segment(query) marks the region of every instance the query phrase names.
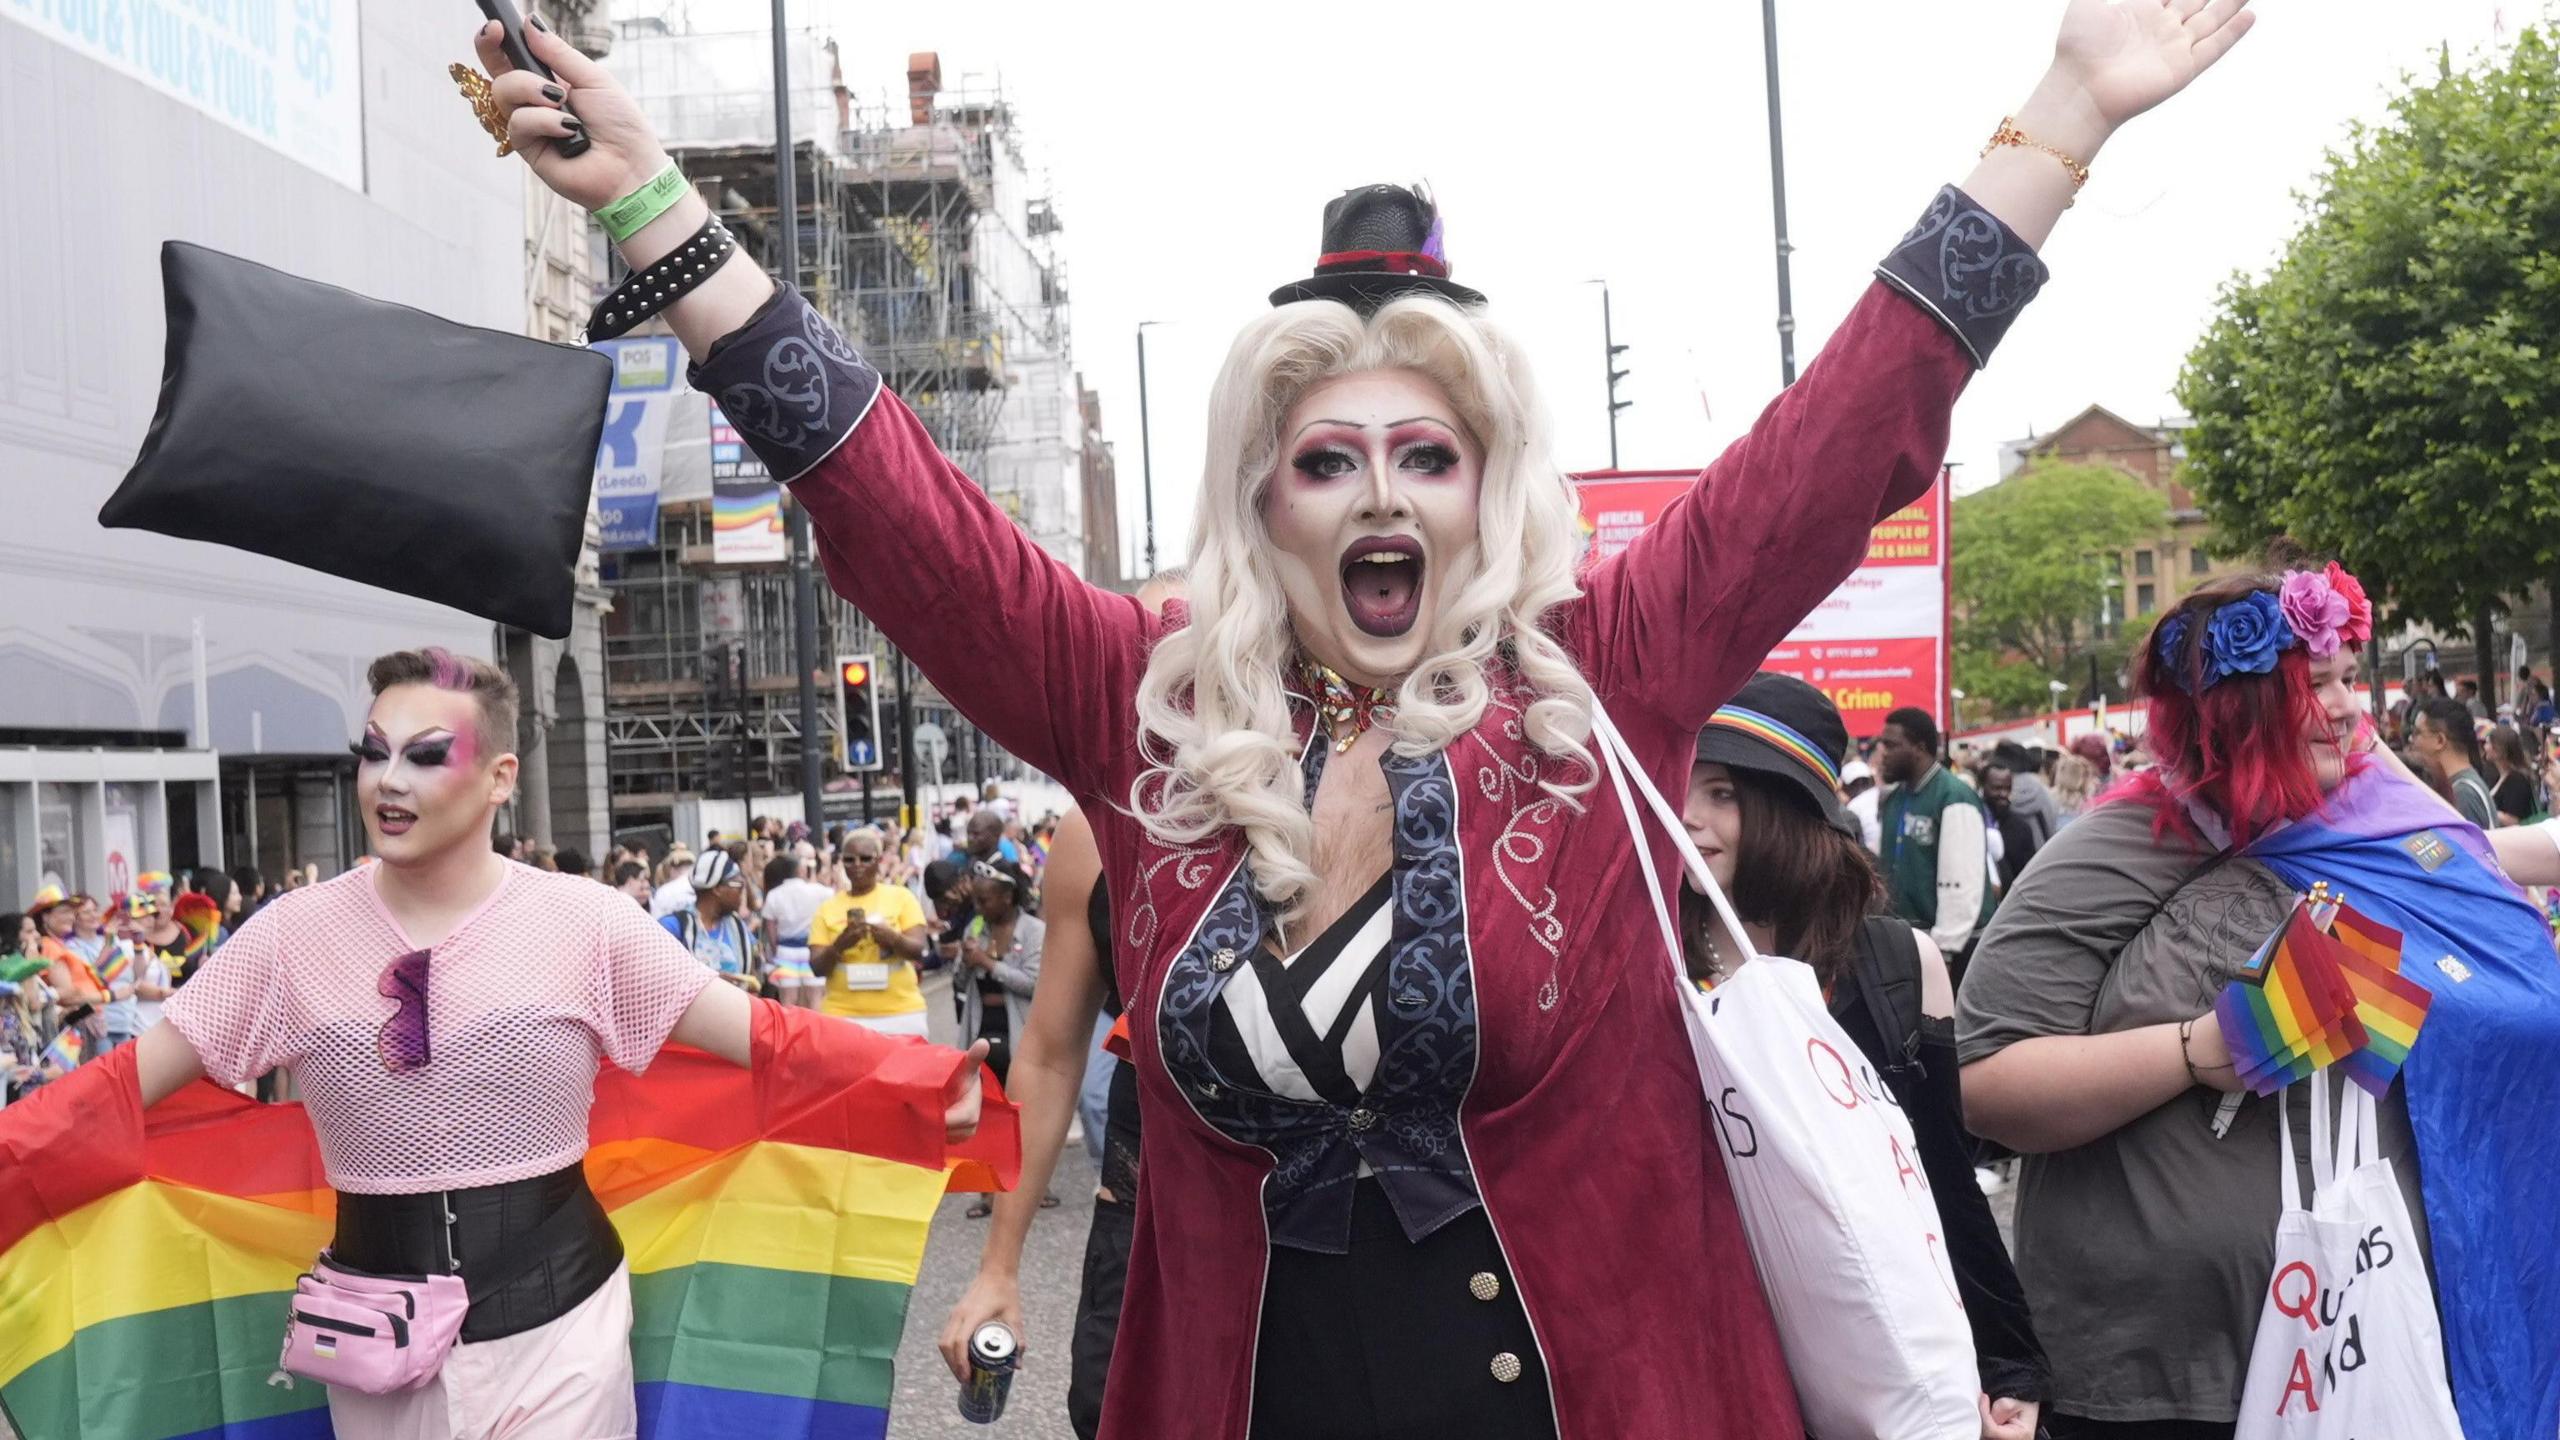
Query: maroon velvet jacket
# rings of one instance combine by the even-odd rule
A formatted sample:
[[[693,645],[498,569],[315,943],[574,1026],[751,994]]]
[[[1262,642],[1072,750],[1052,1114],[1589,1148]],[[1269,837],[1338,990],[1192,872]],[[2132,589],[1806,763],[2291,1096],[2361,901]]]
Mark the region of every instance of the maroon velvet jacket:
[[[1241,1440],[1247,1433],[1268,1242],[1262,1194],[1274,1157],[1206,1124],[1164,1060],[1165,980],[1242,861],[1239,839],[1171,849],[1148,836],[1122,809],[1139,770],[1133,696],[1161,624],[1130,598],[1095,589],[1037,546],[939,453],[923,427],[834,333],[788,293],[707,357],[695,375],[811,512],[828,577],[977,724],[1084,800],[1104,856],[1146,1123],[1136,1236],[1103,1430],[1116,1440]],[[1523,744],[1513,695],[1437,759],[1456,795],[1465,963],[1473,973],[1476,1073],[1458,1117],[1465,1152],[1540,1346],[1564,1440],[1801,1436],[1794,1394],[1742,1230],[1624,820],[1605,795],[1578,814],[1536,786],[1568,766]],[[1922,494],[1940,470],[1952,407],[1978,359],[2041,281],[2042,269],[2016,238],[1951,188],[1899,250],[1811,368],[1650,532],[1585,576],[1583,595],[1548,620],[1665,792],[1684,791],[1697,730],[1790,629],[1862,561],[1873,523]],[[1668,841],[1652,836],[1657,869],[1676,873]]]

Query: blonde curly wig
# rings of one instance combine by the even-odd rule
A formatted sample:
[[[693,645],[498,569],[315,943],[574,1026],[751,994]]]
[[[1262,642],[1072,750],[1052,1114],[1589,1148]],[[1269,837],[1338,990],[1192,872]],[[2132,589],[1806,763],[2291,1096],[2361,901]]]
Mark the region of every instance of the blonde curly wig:
[[[1543,752],[1580,762],[1573,783],[1545,782],[1547,790],[1576,807],[1596,776],[1588,749],[1593,693],[1567,654],[1539,623],[1551,609],[1577,596],[1578,509],[1570,486],[1549,455],[1550,429],[1527,365],[1507,337],[1481,315],[1434,297],[1412,296],[1389,303],[1366,319],[1336,301],[1304,301],[1276,308],[1236,338],[1212,392],[1203,490],[1193,535],[1188,624],[1155,648],[1137,693],[1140,744],[1148,762],[1129,794],[1130,809],[1162,843],[1193,845],[1231,826],[1243,830],[1258,894],[1294,920],[1313,887],[1314,832],[1301,783],[1285,676],[1297,648],[1262,508],[1279,463],[1283,417],[1310,386],[1338,376],[1372,370],[1409,369],[1440,386],[1484,456],[1477,544],[1454,559],[1425,658],[1403,682],[1391,726],[1395,749],[1410,756],[1437,752],[1476,727],[1489,700],[1488,664],[1510,666],[1531,691],[1522,734]]]

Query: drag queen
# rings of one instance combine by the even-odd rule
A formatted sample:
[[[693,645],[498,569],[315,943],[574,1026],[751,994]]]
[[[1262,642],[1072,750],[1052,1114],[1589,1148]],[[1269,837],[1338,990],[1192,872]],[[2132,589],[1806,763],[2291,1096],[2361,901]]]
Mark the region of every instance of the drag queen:
[[[546,33],[534,45],[561,83],[507,70],[492,28],[480,40],[515,146],[559,193],[605,214],[636,279],[603,302],[592,334],[661,311],[697,362],[693,375],[811,512],[830,579],[990,735],[1076,793],[1097,826],[1148,1124],[1134,1253],[1102,1433],[1125,1440],[1426,1436],[1800,1437],[1795,1396],[1709,1130],[1699,1081],[1618,814],[1590,809],[1592,705],[1602,699],[1664,789],[1683,788],[1698,728],[1864,553],[1870,524],[1920,495],[1940,470],[1954,400],[2045,277],[2036,253],[2114,128],[2180,91],[2246,32],[2245,0],[2070,0],[2052,68],[1957,187],[1942,188],[1804,378],[1633,547],[1576,578],[1575,513],[1525,361],[1450,271],[1432,203],[1391,185],[1352,191],[1327,206],[1319,263],[1238,337],[1214,389],[1189,604],[1156,620],[1135,599],[1094,589],[1035,545],[952,464],[851,343],[735,251],[606,70]],[[573,159],[549,143],[576,130],[593,143]],[[987,1313],[1014,1315],[1013,1294],[988,1292]]]
[[[593,1081],[601,1061],[639,1072],[670,1039],[748,1065],[758,1028],[799,1027],[827,1046],[869,1048],[872,1060],[905,1043],[748,998],[610,887],[508,861],[490,850],[491,823],[517,783],[515,687],[494,666],[432,650],[383,655],[370,669],[375,698],[356,751],[358,799],[375,861],[263,907],[173,997],[137,1046],[142,1103],[156,1103],[201,1074],[235,1086],[282,1066],[295,1073],[338,1201],[332,1264],[384,1276],[460,1275],[470,1295],[456,1346],[420,1388],[379,1395],[331,1385],[331,1423],[344,1440],[632,1436],[636,1427],[629,1281],[620,1240],[583,1173]],[[939,1115],[955,1139],[974,1129],[978,1110],[976,1054],[950,1060],[904,1098]]]

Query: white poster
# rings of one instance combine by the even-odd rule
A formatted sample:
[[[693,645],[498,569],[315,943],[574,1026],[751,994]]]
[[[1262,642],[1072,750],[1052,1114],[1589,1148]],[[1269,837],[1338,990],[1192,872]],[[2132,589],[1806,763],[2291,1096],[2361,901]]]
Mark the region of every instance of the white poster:
[[[0,0],[0,15],[109,66],[359,191],[364,183],[362,92],[359,62],[359,0]]]

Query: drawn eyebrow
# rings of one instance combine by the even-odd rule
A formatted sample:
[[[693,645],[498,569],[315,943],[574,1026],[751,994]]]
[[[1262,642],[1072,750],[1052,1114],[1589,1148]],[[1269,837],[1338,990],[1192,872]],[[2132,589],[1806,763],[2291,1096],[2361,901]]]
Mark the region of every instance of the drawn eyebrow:
[[[1431,416],[1414,416],[1388,422],[1376,427],[1365,426],[1353,421],[1335,418],[1321,418],[1311,421],[1292,436],[1292,441],[1304,436],[1307,431],[1322,425],[1331,425],[1349,429],[1366,431],[1371,429],[1388,430],[1412,424],[1428,424],[1447,431],[1454,435],[1458,432],[1447,422]]]

